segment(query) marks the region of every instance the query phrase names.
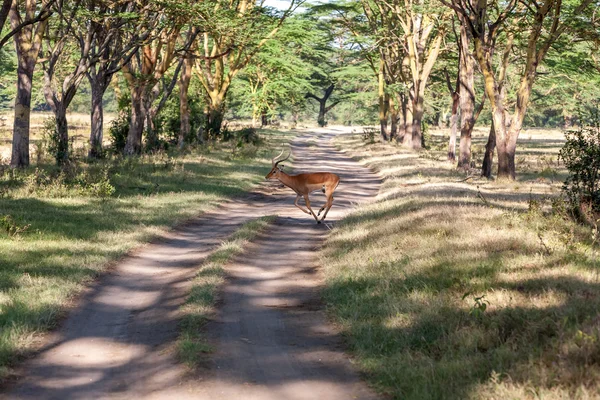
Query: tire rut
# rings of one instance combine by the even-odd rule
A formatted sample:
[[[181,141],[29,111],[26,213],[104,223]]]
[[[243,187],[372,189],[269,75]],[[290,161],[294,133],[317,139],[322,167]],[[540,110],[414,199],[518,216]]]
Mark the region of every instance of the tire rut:
[[[293,192],[285,188],[270,196],[257,191],[246,198],[228,202],[217,210],[203,215],[158,241],[144,247],[124,259],[82,298],[81,305],[71,313],[59,331],[54,334],[37,356],[24,363],[22,376],[2,398],[17,399],[125,399],[137,398],[252,399],[371,399],[376,397],[360,380],[343,350],[339,336],[327,322],[319,298],[319,288],[322,281],[316,269],[316,252],[328,234],[327,224],[316,225],[312,218],[293,206]],[[243,224],[253,219],[274,214],[279,216],[271,228],[251,244],[250,249],[226,268],[229,280],[222,290],[218,316],[206,326],[206,334],[216,350],[206,361],[207,368],[193,374],[175,360],[173,344],[177,337],[179,310],[187,295],[197,268],[224,240]],[[312,132],[296,137],[292,146],[297,165],[303,171],[325,170],[339,174],[341,179],[328,220],[338,220],[357,203],[375,198],[381,182],[377,175],[337,151],[330,142],[339,131],[328,129],[318,131],[318,145],[307,142],[317,136]],[[315,208],[324,202],[324,196],[317,193],[310,196]]]

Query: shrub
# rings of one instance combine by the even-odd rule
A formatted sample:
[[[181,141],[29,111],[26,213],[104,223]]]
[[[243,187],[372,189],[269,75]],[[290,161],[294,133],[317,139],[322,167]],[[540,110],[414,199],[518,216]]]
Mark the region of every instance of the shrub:
[[[8,215],[2,215],[0,218],[0,232],[4,233],[10,237],[15,237],[24,232],[31,226],[29,224],[22,226],[18,225],[15,221],[12,216]]]
[[[560,152],[560,157],[570,173],[563,186],[563,191],[566,195],[571,206],[582,217],[586,219],[591,218],[595,221],[600,215],[600,118],[596,118],[594,124],[588,127],[583,127],[576,131],[565,131],[566,142]]]
[[[118,108],[119,112],[117,117],[111,123],[109,129],[109,135],[111,139],[111,149],[116,154],[121,154],[125,147],[130,124],[131,112],[131,99],[129,95],[125,95],[118,99]]]
[[[379,133],[379,129],[370,127],[365,127],[364,129],[363,127],[363,132],[362,137],[364,141],[370,144],[376,143],[375,142],[375,136]]]

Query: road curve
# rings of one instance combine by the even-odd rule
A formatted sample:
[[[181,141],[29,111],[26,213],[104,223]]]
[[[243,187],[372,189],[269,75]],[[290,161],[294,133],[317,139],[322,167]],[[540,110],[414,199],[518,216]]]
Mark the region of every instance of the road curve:
[[[77,308],[37,355],[23,365],[21,378],[0,398],[7,399],[198,399],[299,400],[376,399],[375,394],[362,383],[344,352],[340,338],[327,322],[319,298],[319,288],[322,283],[317,270],[317,252],[329,230],[328,225],[316,225],[313,219],[293,206],[295,195],[290,189],[278,188],[272,195],[258,191],[245,198],[228,202],[217,210],[203,215],[172,232],[169,236],[142,248],[125,258],[95,286],[88,291]],[[202,370],[191,372],[177,362],[172,351],[177,334],[178,312],[190,288],[190,281],[197,268],[216,247],[244,223],[261,216],[278,214],[276,222],[227,268],[228,280],[221,293],[220,309],[216,318],[206,326],[206,333],[215,350]],[[338,220],[357,203],[374,199],[381,183],[379,177],[336,150],[330,139],[344,130],[333,128],[303,133],[295,139],[292,145],[296,171],[330,171],[340,175],[341,180],[327,221]],[[310,198],[316,211],[324,201],[324,195],[315,193]]]

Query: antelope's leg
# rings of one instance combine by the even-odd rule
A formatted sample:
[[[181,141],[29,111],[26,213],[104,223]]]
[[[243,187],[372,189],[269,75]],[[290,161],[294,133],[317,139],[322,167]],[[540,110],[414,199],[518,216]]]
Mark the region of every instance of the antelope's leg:
[[[313,216],[317,222],[318,223],[320,223],[319,219],[317,217],[314,213],[310,205],[310,203],[309,198],[307,193],[306,195],[304,195],[305,202],[307,207],[310,211],[310,212]]]
[[[324,208],[327,207],[325,212],[321,220],[322,222],[326,217],[328,212],[332,206],[334,198],[332,197],[334,196],[329,196],[327,200],[326,205],[325,204]]]
[[[301,197],[302,196],[298,194],[295,201],[294,205],[303,211],[303,212],[308,214],[311,215],[311,212],[310,212],[298,204],[298,202]]]

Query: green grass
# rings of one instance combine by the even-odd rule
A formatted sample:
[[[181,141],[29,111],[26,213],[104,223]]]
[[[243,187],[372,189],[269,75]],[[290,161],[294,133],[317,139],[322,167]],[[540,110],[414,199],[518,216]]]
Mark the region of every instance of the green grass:
[[[179,359],[192,368],[198,365],[202,359],[201,354],[210,352],[212,349],[203,337],[202,328],[214,311],[218,288],[223,284],[225,275],[223,267],[235,257],[243,252],[246,244],[250,242],[268,227],[276,218],[275,216],[267,216],[246,223],[239,229],[213,253],[209,256],[204,264],[200,268],[193,282],[193,286],[183,308],[183,317],[180,325],[181,331],[177,346]]]
[[[194,149],[185,154],[167,153],[122,160],[118,158],[91,164],[77,162],[62,171],[49,165],[22,171],[0,167],[0,379],[10,373],[10,368],[24,354],[36,348],[41,333],[55,327],[66,305],[83,287],[129,250],[162,235],[175,225],[214,207],[226,199],[244,194],[262,180],[270,167],[270,157],[291,137],[281,132],[260,131],[266,142],[261,148],[248,147],[234,152],[228,144],[215,145],[210,149]]]
[[[380,391],[398,399],[504,399],[508,398],[583,399],[600,397],[600,253],[596,236],[591,229],[576,225],[556,207],[560,183],[534,177],[530,166],[544,163],[534,157],[557,157],[552,151],[525,156],[526,172],[514,183],[496,183],[477,179],[467,182],[457,182],[463,176],[444,160],[444,141],[434,150],[417,155],[392,145],[364,144],[357,138],[339,140],[339,144],[386,177],[378,202],[360,208],[335,228],[322,253],[326,282],[324,296],[332,316],[340,326],[367,379]],[[522,145],[536,144],[533,137]],[[565,173],[556,166],[558,175]]]

